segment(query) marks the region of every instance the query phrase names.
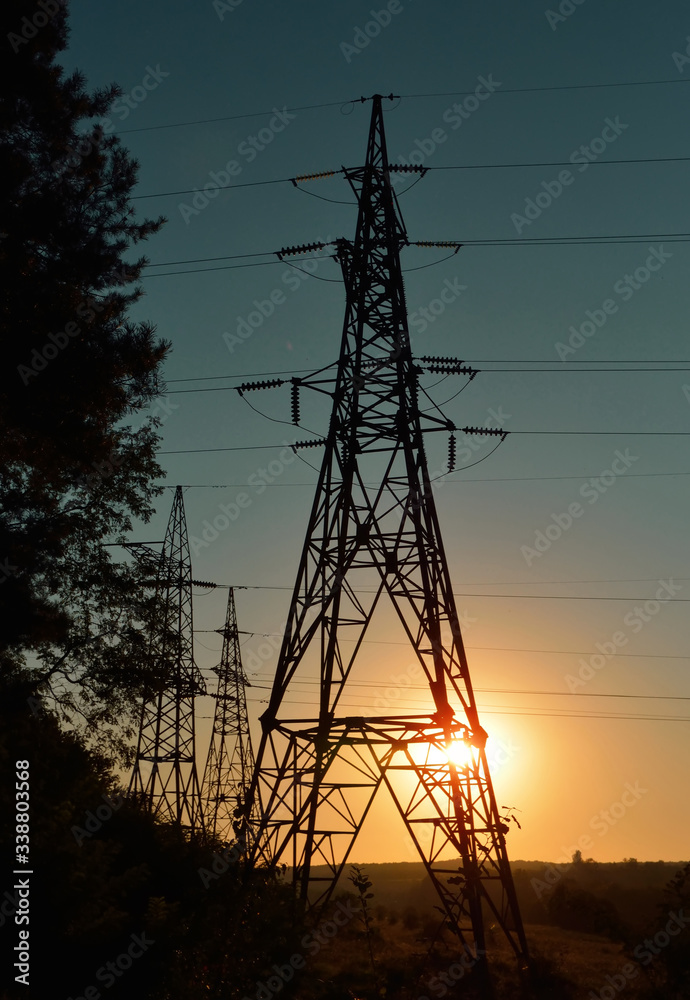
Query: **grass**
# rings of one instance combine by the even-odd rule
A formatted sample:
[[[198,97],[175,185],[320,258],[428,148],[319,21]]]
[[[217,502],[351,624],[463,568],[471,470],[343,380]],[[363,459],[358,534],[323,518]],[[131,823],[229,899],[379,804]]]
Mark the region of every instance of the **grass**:
[[[459,951],[448,933],[431,947],[431,926],[406,926],[400,919],[391,924],[388,919],[375,918],[373,924],[373,948],[375,968],[371,966],[364,931],[353,924],[343,929],[310,960],[295,993],[299,1000],[373,1000],[383,997],[387,1000],[454,1000],[479,998],[481,993],[472,970],[464,971],[458,961]],[[600,936],[546,926],[528,925],[526,930],[532,961],[531,997],[535,1000],[591,1000],[591,993],[598,997],[607,984],[607,975],[615,977],[630,960],[624,953],[623,946]],[[516,965],[510,946],[496,930],[490,929],[487,945],[497,1000],[524,1000]],[[642,972],[621,991],[625,1000],[640,1000],[646,980]]]

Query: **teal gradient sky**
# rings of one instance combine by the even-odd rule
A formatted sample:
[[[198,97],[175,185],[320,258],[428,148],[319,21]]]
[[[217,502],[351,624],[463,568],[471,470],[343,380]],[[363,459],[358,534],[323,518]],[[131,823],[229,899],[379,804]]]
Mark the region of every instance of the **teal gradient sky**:
[[[495,750],[508,746],[495,768],[499,802],[516,806],[522,826],[508,841],[511,857],[557,859],[586,835],[593,841],[582,853],[598,860],[687,858],[688,803],[685,795],[690,722],[580,717],[588,714],[690,717],[690,701],[598,697],[609,693],[690,698],[687,604],[666,602],[637,630],[634,608],[656,594],[660,580],[676,580],[676,599],[690,599],[688,520],[690,438],[631,435],[633,431],[690,431],[690,370],[687,324],[689,244],[658,237],[639,244],[468,247],[434,267],[412,270],[442,258],[444,251],[409,249],[403,259],[409,312],[417,314],[450,288],[443,313],[411,325],[414,352],[459,356],[483,371],[445,410],[460,425],[502,421],[508,431],[615,431],[613,436],[511,435],[490,458],[441,482],[436,496],[476,687]],[[138,195],[200,188],[235,159],[238,183],[282,178],[362,163],[371,105],[342,103],[377,92],[407,95],[472,92],[481,76],[501,85],[463,120],[451,108],[465,97],[407,97],[387,105],[386,128],[392,161],[422,149],[428,167],[561,162],[602,134],[608,118],[621,124],[599,160],[688,157],[688,87],[683,84],[513,93],[515,89],[690,78],[690,64],[681,72],[672,54],[685,51],[690,25],[687,3],[583,3],[553,31],[542,3],[401,1],[388,26],[356,55],[348,48],[382,3],[244,0],[221,19],[211,2],[73,2],[67,67],[83,69],[91,87],[118,82],[132,102],[111,117],[141,167]],[[285,264],[172,274],[242,262],[151,266],[135,317],[151,319],[174,345],[167,367],[162,450],[274,445],[274,449],[161,456],[168,483],[227,485],[224,489],[188,489],[185,500],[196,578],[258,589],[237,590],[237,606],[251,681],[250,710],[256,720],[277,658],[260,633],[277,633],[285,619],[317,473],[300,459],[280,464],[283,444],[306,435],[256,414],[234,391],[176,393],[176,389],[234,385],[251,373],[309,369],[332,361],[338,352],[345,296],[335,263],[325,259],[305,281]],[[195,215],[191,195],[145,198],[136,203],[144,213],[170,219],[145,250],[153,264],[276,250],[284,246],[354,234],[355,208],[314,199],[287,183],[223,192]],[[688,162],[572,166],[572,181],[519,235],[528,238],[684,233],[688,228]],[[512,217],[557,178],[562,166],[431,171],[400,201],[411,240],[511,239],[518,235]],[[429,702],[401,679],[412,659],[404,646],[371,644],[349,704],[373,711],[381,698],[406,710]],[[392,817],[382,800],[354,853],[362,861],[411,860],[403,832],[381,833]],[[575,503],[583,512],[541,555],[526,559],[524,548]],[[194,622],[199,630],[221,627],[227,590],[197,597]],[[618,652],[570,695],[568,680],[618,632]],[[678,362],[678,372],[571,372],[582,363],[595,368],[618,362]],[[606,322],[564,361],[556,346],[601,309]],[[289,391],[278,389],[248,399],[270,417],[289,421]],[[585,483],[611,467],[618,451],[629,458],[626,470],[592,502]],[[233,522],[206,545],[203,531],[242,493],[250,499]],[[646,790],[601,834],[600,813],[621,800],[628,783]],[[322,197],[352,202],[348,185],[339,176],[307,186]],[[661,247],[668,256],[637,290],[624,281]],[[198,661],[207,670],[216,663],[220,637],[199,631]],[[161,539],[172,495],[165,492],[156,519],[137,537]],[[234,336],[273,293],[273,309],[244,341]],[[443,470],[447,443],[441,434],[427,442],[430,468]],[[320,433],[327,427],[324,408],[305,402],[304,423]],[[244,119],[162,129],[155,126],[267,111]],[[270,110],[333,102],[334,107],[299,111],[287,124]],[[431,391],[437,401],[449,399],[463,384],[450,378]],[[248,143],[273,121],[272,139],[252,157]],[[382,643],[396,640],[385,617],[371,635]],[[139,89],[152,68],[160,79],[154,90]],[[227,383],[175,381],[227,374]],[[556,597],[630,597],[630,601],[552,599]],[[302,686],[293,697],[313,702],[313,690]],[[464,464],[469,467],[491,449],[484,444]],[[478,595],[547,595],[549,600]],[[321,452],[299,453],[317,466]]]

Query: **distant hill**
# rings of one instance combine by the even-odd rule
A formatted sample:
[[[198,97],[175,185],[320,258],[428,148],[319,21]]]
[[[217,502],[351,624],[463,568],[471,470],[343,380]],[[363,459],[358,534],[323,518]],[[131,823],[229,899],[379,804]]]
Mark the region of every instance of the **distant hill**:
[[[664,888],[685,862],[638,862],[634,858],[618,862],[579,861],[568,865],[557,865],[552,862],[515,860],[511,864],[523,918],[526,923],[544,924],[553,922],[548,909],[549,898],[555,887],[564,885],[612,904],[622,921],[632,928],[644,927],[656,914]],[[438,899],[421,861],[361,864],[372,883],[372,907],[384,907],[401,913],[411,909],[422,915],[429,912],[437,905]],[[337,887],[337,892],[348,892],[352,888],[348,880],[350,869],[348,865]],[[314,876],[327,877],[326,866],[314,866]],[[461,863],[448,861],[448,868]]]

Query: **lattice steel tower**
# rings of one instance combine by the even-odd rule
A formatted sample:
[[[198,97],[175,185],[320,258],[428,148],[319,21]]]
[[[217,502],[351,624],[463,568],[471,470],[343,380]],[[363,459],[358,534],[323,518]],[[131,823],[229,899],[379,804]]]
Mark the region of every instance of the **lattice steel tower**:
[[[223,637],[223,644],[220,665],[214,670],[218,677],[215,712],[203,786],[207,832],[211,835],[221,837],[226,840],[237,839],[244,844],[251,840],[251,834],[258,828],[257,802],[248,814],[244,807],[254,768],[254,761],[246,702],[246,687],[250,686],[242,666],[234,591],[230,587]]]
[[[254,849],[254,863],[271,860],[291,866],[300,896],[309,905],[323,905],[330,896],[379,787],[386,785],[437,891],[446,920],[467,950],[478,949],[480,971],[486,972],[486,915],[498,925],[525,969],[527,947],[505,846],[506,818],[499,814],[485,755],[486,734],[479,722],[422,439],[424,430],[455,430],[447,420],[422,413],[417,399],[420,368],[412,358],[399,251],[409,243],[389,174],[404,168],[388,163],[380,95],[374,97],[365,166],[343,171],[358,201],[356,238],[335,243],[346,289],[346,310],[328,435],[269,705],[261,718],[263,731],[250,798],[261,802],[263,836]],[[387,596],[428,682],[429,711],[416,715],[353,716],[338,708],[377,604]],[[298,718],[285,697],[297,676],[319,682],[317,718]],[[310,380],[293,381],[293,414],[298,410],[298,392]],[[326,865],[326,876],[314,878],[313,866]]]
[[[153,678],[151,689],[143,702],[136,759],[130,783],[130,792],[140,797],[149,811],[164,820],[178,824],[192,834],[202,833],[204,829],[202,801],[195,754],[195,698],[205,692],[203,679],[193,657],[192,574],[182,488],[177,486],[159,563],[156,582],[157,616],[151,631],[148,668]]]

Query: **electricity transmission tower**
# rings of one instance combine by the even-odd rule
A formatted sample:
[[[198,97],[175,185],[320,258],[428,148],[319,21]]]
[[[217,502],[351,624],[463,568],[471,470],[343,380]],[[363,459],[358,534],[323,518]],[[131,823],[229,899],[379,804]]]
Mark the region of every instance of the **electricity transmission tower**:
[[[195,662],[193,651],[192,574],[182,488],[177,486],[158,566],[156,582],[156,617],[151,629],[148,670],[151,676],[151,688],[143,702],[135,764],[130,783],[130,792],[140,798],[151,813],[165,821],[176,823],[194,835],[204,831],[204,820],[195,753],[195,697],[206,692],[202,676]]]
[[[256,804],[246,813],[244,807],[254,767],[254,761],[246,703],[246,687],[250,686],[242,665],[234,593],[230,587],[223,637],[223,644],[220,665],[215,669],[218,679],[214,719],[203,785],[206,808],[206,828],[211,836],[219,836],[226,840],[236,838],[245,846],[258,826],[259,819]]]
[[[527,947],[505,846],[508,818],[499,814],[485,753],[486,734],[479,721],[423,444],[424,431],[455,431],[454,424],[419,407],[419,367],[411,353],[400,252],[409,242],[390,178],[391,170],[415,171],[388,163],[381,100],[377,94],[373,106],[365,166],[342,170],[359,203],[355,240],[339,239],[335,245],[346,288],[346,310],[329,427],[321,467],[269,704],[261,718],[262,736],[247,807],[260,803],[262,837],[253,845],[252,862],[283,862],[291,867],[297,892],[306,905],[323,906],[330,897],[379,787],[386,786],[437,892],[447,925],[458,935],[461,948],[478,955],[478,969],[486,976],[486,919],[497,925],[524,969],[527,964]],[[338,708],[375,611],[386,599],[428,681],[428,710],[416,715],[355,716]],[[300,717],[286,697],[297,677],[319,683],[316,717]],[[475,375],[454,359],[423,359],[428,369]],[[293,380],[293,420],[299,421],[299,393],[311,380]],[[280,256],[312,250],[315,244],[281,251]],[[310,384],[323,392],[324,377]],[[450,436],[451,466],[456,441]]]

